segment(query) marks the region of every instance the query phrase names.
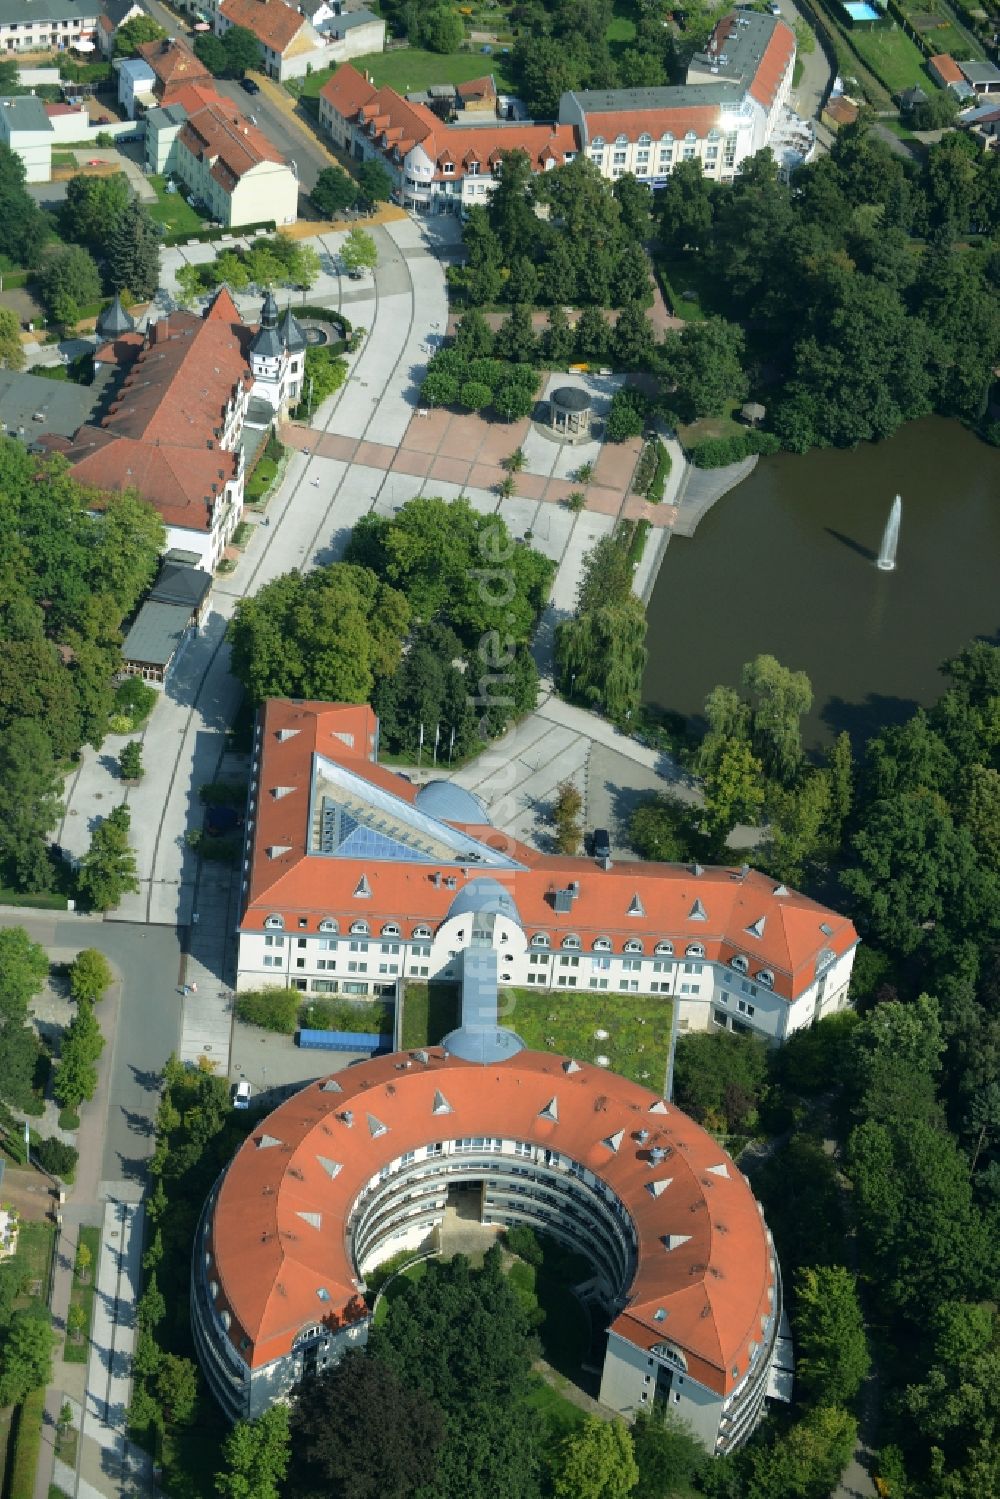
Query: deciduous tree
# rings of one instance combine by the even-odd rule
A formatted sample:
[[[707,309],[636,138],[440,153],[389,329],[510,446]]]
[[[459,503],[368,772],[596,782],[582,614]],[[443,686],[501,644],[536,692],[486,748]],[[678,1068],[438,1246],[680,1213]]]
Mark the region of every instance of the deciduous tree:
[[[223,1446],[224,1468],[215,1476],[215,1490],[225,1499],[281,1499],[290,1459],[289,1409],[282,1403],[277,1403],[254,1420],[237,1422],[228,1435]]]
[[[635,1459],[631,1433],[625,1423],[619,1419],[608,1421],[592,1415],[586,1417],[582,1425],[564,1439],[555,1464],[553,1491],[558,1499],[624,1499],[634,1491],[639,1479],[639,1470]]]
[[[795,1282],[795,1331],[798,1350],[796,1373],[801,1393],[809,1402],[823,1405],[851,1405],[871,1365],[854,1276],[842,1266],[820,1267],[807,1266],[800,1269]]]

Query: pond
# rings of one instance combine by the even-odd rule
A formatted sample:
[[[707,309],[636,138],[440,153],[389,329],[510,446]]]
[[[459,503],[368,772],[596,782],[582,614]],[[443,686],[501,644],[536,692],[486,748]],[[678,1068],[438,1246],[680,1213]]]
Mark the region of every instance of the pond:
[[[806,746],[818,749],[844,728],[859,742],[886,723],[902,721],[919,704],[931,704],[945,686],[938,665],[976,635],[1000,643],[1000,450],[989,447],[955,422],[932,418],[909,425],[882,444],[761,459],[752,477],[719,501],[699,525],[694,539],[672,538],[649,607],[649,661],[643,685],[645,702],[698,720],[707,693],[715,683],[738,684],[742,663],[763,651],[808,674],[815,690],[813,710],[803,725]],[[894,494],[903,495],[897,571],[881,573],[874,564]]]

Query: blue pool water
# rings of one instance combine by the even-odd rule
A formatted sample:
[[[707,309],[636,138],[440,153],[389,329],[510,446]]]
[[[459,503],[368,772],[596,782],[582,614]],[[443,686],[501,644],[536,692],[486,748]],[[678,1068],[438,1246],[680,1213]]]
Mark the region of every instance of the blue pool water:
[[[865,0],[842,0],[843,7],[852,19],[856,21],[879,21],[882,17],[882,13]]]

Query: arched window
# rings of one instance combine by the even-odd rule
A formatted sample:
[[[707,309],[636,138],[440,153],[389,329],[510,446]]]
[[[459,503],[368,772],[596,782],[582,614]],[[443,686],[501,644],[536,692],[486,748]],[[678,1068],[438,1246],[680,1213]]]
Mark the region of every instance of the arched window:
[[[400,928],[398,924],[394,923],[385,923],[381,930],[382,937],[398,937],[400,934]]]
[[[833,963],[836,957],[835,952],[829,948],[823,948],[817,957],[816,966],[817,975],[821,973]]]
[[[421,925],[414,928],[413,935],[413,940],[423,940],[430,939],[432,935],[431,929],[427,926]]]
[[[739,973],[746,974],[749,966],[747,958],[742,955],[736,955],[730,961],[730,966]]]
[[[708,133],[707,138],[709,142],[716,142],[721,138],[718,130],[713,128]]]
[[[641,940],[633,938],[626,941],[624,945],[624,951],[627,953],[641,953],[643,950],[643,944]]]
[[[661,142],[665,144],[672,144],[675,138],[672,132],[668,131],[661,136]]]
[[[544,933],[535,933],[531,939],[531,946],[535,948],[544,948],[546,949],[550,947],[550,939],[548,935]]]
[[[607,937],[597,937],[592,944],[594,951],[601,952],[608,952],[612,950],[612,941]]]
[[[357,920],[352,923],[350,927],[350,934],[357,935],[367,936],[369,933],[369,925],[367,921],[361,920]]]
[[[616,137],[616,145],[623,145],[628,143],[628,137],[624,134],[618,134]]]
[[[231,1313],[227,1310],[223,1310],[220,1314],[220,1319],[223,1329],[228,1332],[231,1325]]]
[[[581,941],[578,935],[574,934],[568,934],[562,939],[561,946],[564,950],[579,950],[581,946]]]
[[[648,133],[644,132],[638,137],[638,145],[647,145],[651,143],[651,137]]]
[[[603,147],[605,144],[604,138],[600,136],[593,137],[592,144],[593,147]]]
[[[333,918],[323,918],[319,924],[319,931],[322,933],[337,933],[339,929],[338,924]]]
[[[674,951],[672,942],[668,941],[661,941],[655,945],[655,952],[657,955],[672,956]]]
[[[686,142],[693,142],[697,140],[697,134],[693,131],[687,131],[684,138]]]
[[[766,988],[773,988],[774,982],[774,975],[771,970],[765,969],[760,971],[755,974],[755,981]]]
[[[685,956],[689,958],[704,958],[705,954],[705,949],[703,945],[699,943],[692,943],[687,946],[685,950]]]
[[[265,928],[270,929],[283,929],[284,925],[283,917],[277,914],[273,914],[266,917],[264,923]]]

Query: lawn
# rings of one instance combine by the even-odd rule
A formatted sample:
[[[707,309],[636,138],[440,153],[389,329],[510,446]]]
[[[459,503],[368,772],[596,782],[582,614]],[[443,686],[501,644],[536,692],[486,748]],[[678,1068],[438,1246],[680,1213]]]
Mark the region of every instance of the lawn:
[[[435,84],[457,84],[492,73],[501,92],[509,91],[512,87],[511,79],[504,69],[506,60],[495,51],[488,55],[477,51],[440,54],[416,48],[408,48],[388,53],[371,54],[352,59],[352,66],[363,74],[368,71],[377,87],[390,86],[400,93],[424,90]],[[306,83],[311,84],[318,75],[313,75]]]
[[[900,29],[877,29],[869,31],[856,30],[851,33],[851,41],[862,58],[894,94],[914,85],[918,85],[927,90],[929,86],[929,78],[924,65],[924,57],[917,45]]]
[[[48,1289],[49,1272],[55,1241],[55,1226],[47,1221],[22,1221],[19,1230],[17,1250],[14,1261],[22,1277],[23,1291],[14,1304],[19,1307],[26,1307],[39,1298],[44,1300]]]
[[[691,424],[678,424],[677,435],[683,447],[688,450],[698,443],[713,438],[743,437],[746,433],[747,427],[735,419],[735,414],[740,408],[742,403],[734,402],[728,404],[726,410],[720,415],[701,418]]]
[[[459,1021],[459,992],[457,984],[434,982],[429,984],[417,983],[407,980],[405,986],[402,1043],[403,1050],[438,1044],[444,1035],[456,1027]]]
[[[100,1248],[100,1229],[96,1226],[82,1226],[79,1235],[79,1243],[87,1246],[91,1255],[91,1263],[87,1273],[87,1280],[83,1281],[74,1273],[71,1292],[70,1304],[82,1306],[86,1315],[85,1333],[80,1342],[76,1344],[67,1333],[63,1357],[66,1362],[86,1363],[89,1355],[90,1331],[92,1324],[93,1306]]]
[[[585,1411],[570,1401],[539,1375],[534,1375],[530,1392],[525,1396],[523,1404],[535,1414],[539,1423],[545,1425],[547,1436],[546,1447],[556,1443],[581,1425],[585,1419]]]
[[[407,1282],[417,1282],[427,1274],[428,1260],[422,1260],[409,1268],[398,1273],[380,1298],[374,1319],[374,1326],[381,1326],[387,1317],[390,1304],[401,1295]]]
[[[262,502],[278,475],[279,464],[264,454],[258,461],[246,486],[245,497],[247,503],[258,504]]]
[[[620,53],[633,43],[636,34],[635,7],[627,0],[615,0],[612,17],[605,31],[605,38],[608,43],[612,53]]]
[[[196,232],[204,228],[207,220],[188,204],[182,192],[166,193],[166,179],[159,175],[151,175],[147,180],[157,193],[157,203],[148,206],[150,215],[156,223],[163,225],[168,234],[179,234]]]
[[[708,315],[702,304],[703,295],[710,290],[710,276],[699,254],[679,252],[674,254],[659,252],[655,259],[655,267],[668,309],[674,315],[686,321],[698,321]]]
[[[531,1049],[548,1050],[590,1061],[603,1054],[610,1059],[610,1070],[658,1090],[662,1084],[666,1065],[672,1011],[670,1001],[660,996],[587,991],[575,993],[503,988],[500,994],[500,1022],[516,1031]],[[594,1033],[600,1028],[609,1032],[607,1039],[598,1039]]]

